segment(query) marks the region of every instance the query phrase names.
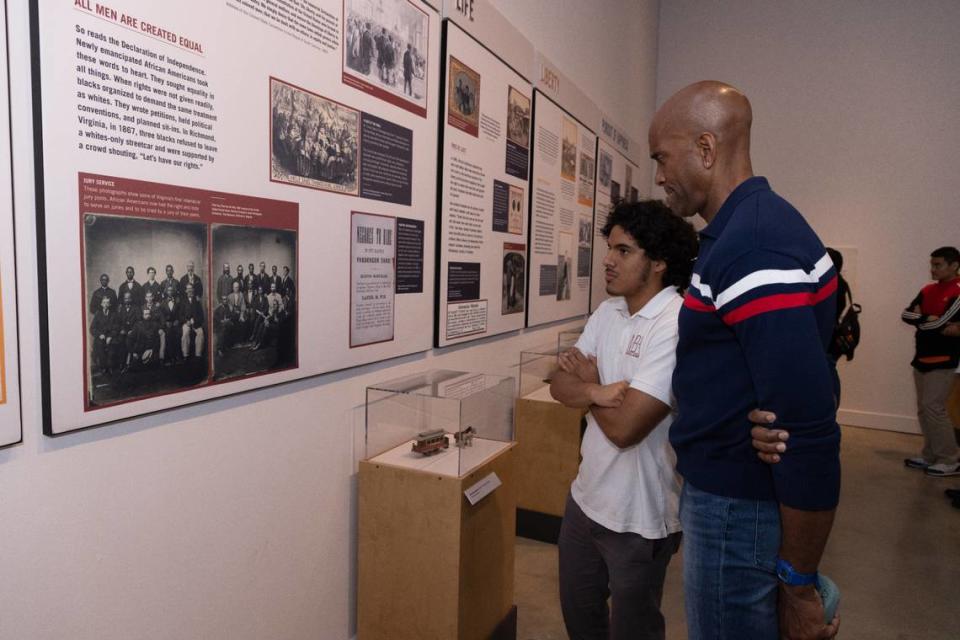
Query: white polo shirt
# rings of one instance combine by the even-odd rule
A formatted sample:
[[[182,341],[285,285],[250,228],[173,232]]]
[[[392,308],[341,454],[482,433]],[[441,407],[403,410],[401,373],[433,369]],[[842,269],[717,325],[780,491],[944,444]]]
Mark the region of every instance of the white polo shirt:
[[[658,539],[680,530],[679,513],[680,479],[675,469],[675,455],[668,441],[668,430],[673,419],[672,413],[654,428],[641,443],[621,450],[605,436],[592,414],[587,413],[587,426],[581,447],[582,459],[578,475],[571,488],[572,498],[590,519],[615,532],[633,532],[650,539]],[[631,387],[651,396],[672,407],[671,383],[676,360],[675,352],[678,339],[678,316],[683,300],[674,286],[663,289],[635,314],[630,315],[624,297],[617,297],[605,300],[591,316],[576,346],[584,355],[596,355],[602,385],[628,380]]]

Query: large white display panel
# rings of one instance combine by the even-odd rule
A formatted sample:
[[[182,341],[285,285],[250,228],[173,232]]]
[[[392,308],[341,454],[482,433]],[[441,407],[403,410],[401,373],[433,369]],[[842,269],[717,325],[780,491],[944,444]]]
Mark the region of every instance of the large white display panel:
[[[438,275],[437,345],[443,346],[524,328],[531,93],[530,82],[450,20],[445,21],[446,36],[442,155],[441,218]]]
[[[22,427],[20,403],[17,315],[17,300],[14,234],[11,159],[9,81],[9,67],[7,41],[6,2],[0,15],[0,447],[20,442],[22,438]]]
[[[41,238],[41,311],[47,319],[44,353],[45,432],[51,435],[329,371],[428,349],[432,343],[434,265],[423,257],[435,238],[440,15],[420,0],[293,0],[289,2],[120,0],[106,5],[86,0],[42,0],[32,11],[41,95],[38,134],[42,136]]]
[[[587,314],[589,310],[595,190],[597,135],[543,93],[536,89],[534,96],[534,143],[531,188],[530,274],[528,322],[530,326]]]
[[[591,281],[590,312],[594,311],[607,297],[603,263],[607,248],[606,239],[602,234],[611,206],[621,200],[636,201],[640,196],[635,180],[639,179],[639,167],[608,143],[601,137],[598,142],[597,166],[596,205],[595,211],[593,263]]]

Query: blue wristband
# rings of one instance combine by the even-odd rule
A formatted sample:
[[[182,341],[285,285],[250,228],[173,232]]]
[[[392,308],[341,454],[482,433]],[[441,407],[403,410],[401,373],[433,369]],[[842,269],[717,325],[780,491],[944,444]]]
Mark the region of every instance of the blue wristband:
[[[782,558],[778,558],[776,565],[776,573],[779,580],[785,584],[791,586],[802,586],[816,584],[818,579],[818,572],[808,574],[796,572],[791,564]]]

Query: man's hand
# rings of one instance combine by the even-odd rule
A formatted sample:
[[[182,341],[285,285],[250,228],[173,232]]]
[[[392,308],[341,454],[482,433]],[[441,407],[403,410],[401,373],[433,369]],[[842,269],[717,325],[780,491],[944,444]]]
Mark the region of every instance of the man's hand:
[[[590,392],[590,397],[591,403],[600,407],[613,408],[618,408],[622,403],[625,397],[627,391],[630,387],[628,382],[624,381],[620,381],[612,384],[593,387]]]
[[[754,425],[751,430],[752,445],[757,451],[758,456],[764,463],[775,464],[780,461],[780,455],[786,451],[786,442],[789,438],[789,432],[779,429],[772,429],[771,425],[776,421],[776,414],[758,409],[754,409],[748,416],[749,421]]]
[[[944,336],[953,337],[960,337],[960,323],[948,323],[947,325],[941,332]]]
[[[597,359],[593,356],[587,356],[580,352],[577,348],[573,347],[559,354],[558,361],[561,370],[576,376],[583,382],[589,383],[600,384],[600,379],[597,364]]]
[[[780,595],[778,604],[780,627],[780,636],[782,640],[827,640],[835,637],[839,630],[839,617],[835,617],[829,625],[824,624],[824,611],[820,595],[812,585],[797,587],[780,584]]]

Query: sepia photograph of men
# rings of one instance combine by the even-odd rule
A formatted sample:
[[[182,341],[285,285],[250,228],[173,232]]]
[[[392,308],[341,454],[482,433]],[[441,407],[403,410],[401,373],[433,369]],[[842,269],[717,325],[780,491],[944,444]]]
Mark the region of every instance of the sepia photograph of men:
[[[481,80],[480,74],[461,62],[455,56],[449,56],[449,63],[447,100],[448,122],[452,125],[474,136],[478,136],[479,130],[480,98]]]
[[[271,180],[345,194],[358,195],[359,131],[359,112],[334,101],[272,78],[270,83],[271,103]]]
[[[427,59],[429,31],[428,15],[408,0],[345,0],[345,11],[343,47],[344,82],[400,106],[405,102],[418,108],[414,112],[426,114],[427,100]]]
[[[570,181],[576,180],[577,150],[578,128],[575,122],[563,116],[562,125],[561,175],[561,177]]]
[[[212,323],[213,379],[219,381],[297,367],[298,362],[297,305],[297,232],[290,230],[228,225],[213,225],[211,230],[213,263],[222,265],[223,270],[213,302]],[[232,264],[240,267],[240,277],[227,278]],[[260,268],[254,271],[255,263]]]
[[[206,225],[107,215],[87,214],[84,219],[82,284],[86,306],[84,316],[87,329],[85,351],[87,409],[94,408],[171,392],[203,384],[208,378],[206,343],[208,334],[206,304],[202,296],[202,278],[195,265],[207,265],[207,244]],[[162,281],[156,281],[157,265],[162,265],[165,276]],[[137,279],[137,273],[146,273],[147,279],[141,284]],[[177,276],[178,267],[184,275]]]
[[[508,95],[507,138],[512,142],[528,150],[529,146],[531,115],[531,99],[510,85]]]

